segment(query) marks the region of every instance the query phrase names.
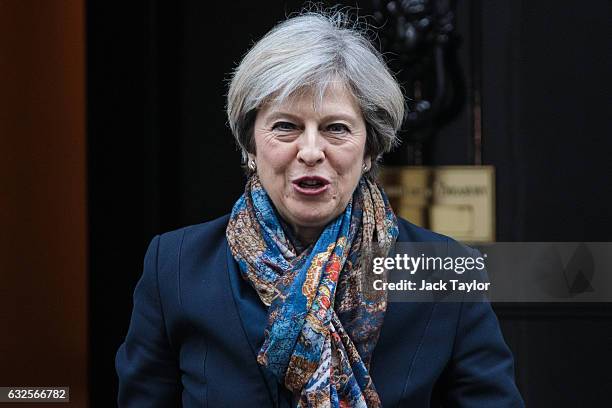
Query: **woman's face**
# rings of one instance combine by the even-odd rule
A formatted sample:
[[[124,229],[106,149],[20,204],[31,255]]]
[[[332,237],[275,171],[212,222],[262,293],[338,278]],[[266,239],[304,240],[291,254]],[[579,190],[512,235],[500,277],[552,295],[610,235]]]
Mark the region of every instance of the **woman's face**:
[[[305,242],[313,242],[326,225],[344,211],[361,177],[364,163],[369,168],[371,164],[370,159],[364,157],[366,138],[366,127],[358,104],[344,86],[335,83],[328,88],[321,102],[315,105],[313,93],[303,93],[289,98],[282,104],[275,106],[270,104],[264,105],[257,113],[254,128],[256,154],[250,156],[256,161],[258,173],[262,184],[280,214],[293,228],[298,237]]]

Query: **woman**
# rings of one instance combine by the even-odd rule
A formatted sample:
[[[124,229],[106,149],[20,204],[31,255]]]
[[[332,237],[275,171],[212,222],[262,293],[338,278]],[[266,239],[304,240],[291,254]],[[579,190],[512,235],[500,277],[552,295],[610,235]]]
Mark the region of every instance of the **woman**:
[[[523,406],[514,382],[512,356],[502,339],[496,318],[487,303],[388,303],[385,291],[367,291],[366,254],[387,254],[394,242],[445,241],[449,240],[395,217],[382,189],[373,181],[379,157],[394,145],[403,115],[404,100],[399,87],[377,51],[341,12],[330,15],[307,13],[282,22],[252,48],[235,71],[229,88],[227,109],[230,126],[247,164],[248,181],[244,192],[229,216],[155,237],[146,253],[144,273],[134,293],[134,309],[129,332],[117,355],[120,406],[301,407],[372,407],[449,405],[456,406],[509,407]]]

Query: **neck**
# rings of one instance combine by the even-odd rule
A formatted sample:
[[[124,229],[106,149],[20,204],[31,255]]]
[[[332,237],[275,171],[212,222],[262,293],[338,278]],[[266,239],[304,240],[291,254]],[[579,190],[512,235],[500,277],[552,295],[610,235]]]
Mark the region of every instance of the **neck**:
[[[317,241],[323,229],[319,227],[304,227],[292,226],[294,235],[304,246],[308,246],[313,243]]]

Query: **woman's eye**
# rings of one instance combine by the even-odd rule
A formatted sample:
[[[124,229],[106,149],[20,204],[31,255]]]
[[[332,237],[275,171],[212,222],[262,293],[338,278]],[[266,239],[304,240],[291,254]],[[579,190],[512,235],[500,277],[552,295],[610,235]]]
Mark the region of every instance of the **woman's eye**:
[[[286,131],[290,131],[296,129],[296,125],[293,124],[289,122],[278,122],[273,125],[272,130]]]
[[[349,132],[349,130],[347,126],[343,124],[339,123],[330,124],[327,128],[328,131],[332,133],[339,134]]]

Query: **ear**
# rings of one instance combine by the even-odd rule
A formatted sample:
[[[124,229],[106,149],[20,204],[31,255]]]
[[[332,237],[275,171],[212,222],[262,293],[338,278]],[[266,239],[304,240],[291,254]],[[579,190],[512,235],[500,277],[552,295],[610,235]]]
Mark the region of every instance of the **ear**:
[[[369,171],[372,167],[372,160],[370,155],[366,155],[364,158],[364,163]]]

